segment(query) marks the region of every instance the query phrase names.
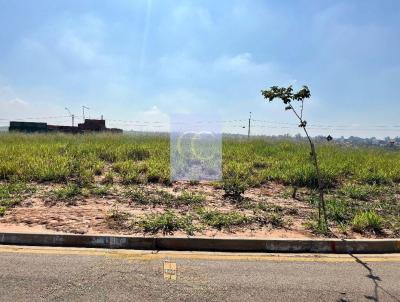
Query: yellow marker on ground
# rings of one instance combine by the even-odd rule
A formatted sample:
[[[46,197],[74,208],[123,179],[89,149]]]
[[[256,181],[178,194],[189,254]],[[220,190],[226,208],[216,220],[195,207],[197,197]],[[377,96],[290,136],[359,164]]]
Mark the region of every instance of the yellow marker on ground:
[[[170,260],[165,260],[163,264],[164,278],[166,280],[172,280],[176,281],[177,277],[176,271],[177,273],[177,267],[176,262],[168,261]]]

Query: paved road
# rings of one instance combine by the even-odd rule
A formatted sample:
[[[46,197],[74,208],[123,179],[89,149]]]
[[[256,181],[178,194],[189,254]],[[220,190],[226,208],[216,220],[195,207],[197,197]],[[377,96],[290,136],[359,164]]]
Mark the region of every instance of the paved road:
[[[141,251],[118,251],[95,249],[73,249],[0,246],[0,301],[203,301],[367,301],[400,301],[400,255],[372,256],[327,255],[323,256],[307,255],[289,255],[206,253],[193,253],[171,252],[154,253]],[[166,258],[177,263],[178,276],[176,281],[164,281],[162,263]]]

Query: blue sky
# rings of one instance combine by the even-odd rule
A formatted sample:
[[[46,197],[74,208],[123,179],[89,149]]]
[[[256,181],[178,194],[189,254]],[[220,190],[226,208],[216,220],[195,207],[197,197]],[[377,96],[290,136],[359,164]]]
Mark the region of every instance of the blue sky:
[[[90,117],[99,117],[102,113],[110,126],[151,130],[162,129],[134,124],[120,124],[117,120],[168,122],[168,116],[177,113],[219,114],[222,120],[246,120],[251,110],[255,119],[268,122],[254,122],[254,134],[298,133],[298,129],[290,124],[295,120],[278,104],[265,103],[259,91],[272,85],[309,85],[313,96],[306,108],[307,120],[317,128],[310,129],[312,134],[319,134],[375,136],[400,135],[400,129],[392,126],[399,125],[400,37],[400,1],[260,1],[232,0],[210,1],[148,0],[80,1],[44,1],[0,0],[0,119],[57,116],[64,116],[66,106],[81,117],[81,105],[90,106]],[[246,133],[241,127],[245,122],[224,123],[225,131]],[[57,118],[49,121],[66,124],[69,119]],[[333,128],[316,129],[327,125]]]

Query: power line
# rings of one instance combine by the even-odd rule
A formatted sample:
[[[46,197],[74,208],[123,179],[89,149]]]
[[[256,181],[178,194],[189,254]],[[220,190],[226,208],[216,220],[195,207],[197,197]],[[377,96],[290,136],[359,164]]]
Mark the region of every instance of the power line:
[[[114,125],[123,125],[135,127],[141,127],[160,128],[175,124],[195,124],[216,123],[225,124],[224,127],[241,128],[247,128],[243,125],[247,120],[248,124],[248,136],[250,136],[252,128],[290,129],[298,129],[298,124],[295,123],[267,120],[252,119],[250,114],[249,119],[217,120],[212,120],[208,121],[204,120],[194,121],[169,121],[171,122],[163,121],[149,121],[131,120],[109,119],[106,121]],[[313,124],[309,123],[307,127],[309,129],[319,130],[352,131],[396,131],[400,130],[400,125],[335,125]],[[17,121],[36,120],[61,119],[53,122],[66,122],[61,118],[71,118],[71,115],[67,116],[54,116],[34,117],[12,118],[0,118],[0,123],[5,123],[13,120]],[[282,126],[274,126],[276,125],[284,125]]]

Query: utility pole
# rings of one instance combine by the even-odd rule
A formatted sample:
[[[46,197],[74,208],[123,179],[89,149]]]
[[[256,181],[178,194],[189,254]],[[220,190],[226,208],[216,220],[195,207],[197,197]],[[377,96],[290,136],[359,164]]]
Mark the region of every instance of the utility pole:
[[[250,113],[248,123],[248,138],[250,138],[251,128],[251,111]]]
[[[65,110],[67,110],[72,119],[72,127],[74,127],[74,119],[75,115],[71,113],[69,109],[66,107],[65,106]]]
[[[89,109],[88,110],[91,108],[84,106],[82,106],[83,121],[84,123],[85,119],[85,109]]]

